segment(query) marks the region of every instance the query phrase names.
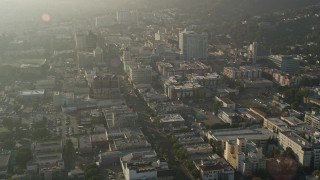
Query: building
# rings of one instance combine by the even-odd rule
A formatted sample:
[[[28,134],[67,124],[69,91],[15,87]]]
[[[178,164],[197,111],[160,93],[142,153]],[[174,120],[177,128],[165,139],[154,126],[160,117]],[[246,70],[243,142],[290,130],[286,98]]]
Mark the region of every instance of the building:
[[[228,108],[234,110],[236,109],[236,103],[230,100],[229,98],[219,97],[216,96],[215,99],[218,101],[222,102],[222,106],[226,108]]]
[[[231,125],[237,124],[237,123],[241,122],[242,118],[239,116],[238,115],[233,109],[225,108],[221,108],[218,113],[217,116],[218,114],[218,116],[222,121]]]
[[[98,99],[115,99],[120,97],[120,92],[119,77],[113,74],[108,73],[98,74],[94,72],[90,74],[88,73],[86,73],[86,75],[90,91],[90,97]]]
[[[138,119],[138,114],[131,109],[127,106],[112,106],[112,107],[104,109],[103,108],[103,113],[106,121],[109,128],[114,127],[126,127],[131,126],[129,127],[135,126],[135,123]]]
[[[152,80],[152,70],[151,66],[146,66],[141,64],[137,64],[137,65],[129,67],[129,80],[131,83],[138,84],[151,84]]]
[[[55,83],[55,79],[54,77],[52,78],[40,80],[37,80],[35,85],[36,87],[36,89],[50,89],[50,90],[54,88],[56,84]]]
[[[108,14],[104,16],[96,17],[95,22],[95,26],[98,28],[104,28],[109,27],[115,24],[115,18],[116,20],[115,14],[111,13],[108,13]]]
[[[252,42],[254,43],[250,44],[248,51],[248,60],[252,62],[254,64],[255,64],[257,60],[258,48],[258,43],[256,42]]]
[[[183,126],[185,122],[184,118],[179,114],[168,114],[164,115],[161,119],[160,117],[160,123],[161,123],[165,126],[170,126],[168,125],[177,126]]]
[[[65,92],[55,91],[53,94],[53,106],[57,107],[66,106],[67,106],[74,103],[74,93],[70,92]]]
[[[36,75],[40,75],[41,73],[41,65],[37,64],[21,64],[20,67],[19,71],[22,75],[29,74]],[[43,60],[44,63],[47,60]]]
[[[209,157],[206,159],[197,160],[193,161],[193,162],[198,170],[200,171],[201,177],[202,180],[214,180],[212,179],[220,180],[234,180],[234,173],[235,173],[232,167],[222,158],[221,158],[216,154],[211,157]]]
[[[77,169],[72,169],[72,170],[68,172],[68,179],[73,180],[85,180],[85,174],[83,170],[79,168],[75,168]]]
[[[129,128],[121,128],[117,130],[114,128],[111,129],[109,128],[106,133],[107,139],[109,143],[109,151],[124,151],[142,149],[146,150],[150,150],[151,146],[146,139],[144,135],[140,129],[136,128],[132,128],[128,129]]]
[[[216,73],[206,73],[204,76],[200,75],[192,74],[188,76],[189,81],[196,83],[197,83],[202,86],[209,89],[214,90],[215,90],[219,87],[221,79],[221,76]]]
[[[0,179],[5,178],[7,173],[10,159],[11,155],[11,152],[10,151],[6,151],[2,150],[0,153]]]
[[[320,130],[320,115],[315,111],[310,112],[312,113],[306,113],[304,119],[305,122],[311,126],[319,130]]]
[[[179,33],[179,48],[181,51],[183,61],[184,60],[203,59],[207,59],[208,53],[208,35],[205,33],[199,34],[195,32],[185,30]]]
[[[293,56],[277,55],[272,55],[268,57],[268,60],[280,70],[285,73],[287,73],[291,74],[296,73],[299,69],[299,60],[295,59]]]
[[[204,87],[199,84],[195,82],[188,81],[184,81],[184,79],[180,76],[171,76],[173,77],[169,77],[164,83],[164,92],[169,99],[174,100],[178,100],[194,98],[201,98],[205,96],[205,94]]]
[[[98,134],[93,134],[90,136],[90,140],[92,147],[103,147],[107,146],[107,140],[106,133],[100,133]]]
[[[92,52],[96,47],[97,40],[97,36],[91,31],[89,32],[78,32],[74,34],[75,44],[75,48],[80,51],[88,51]]]
[[[59,178],[57,177],[62,177],[62,176],[64,169],[64,162],[62,156],[62,141],[48,141],[44,142],[38,142],[33,144],[33,148],[32,149],[34,157],[34,164],[38,165],[38,170],[39,174],[43,179],[48,180],[53,178],[54,177]]]
[[[88,154],[92,153],[92,148],[93,150],[90,137],[87,135],[84,136],[82,136],[78,137],[78,143],[77,152],[80,154]]]
[[[189,74],[196,74],[202,76],[203,76],[208,73],[211,72],[211,68],[208,66],[199,61],[188,61],[190,62],[180,61],[170,62],[164,61],[163,61],[156,62],[156,63],[158,71],[162,76],[167,78],[171,76],[179,75],[180,76],[185,77]]]
[[[263,170],[266,169],[266,161],[262,152],[264,150],[260,147],[255,147],[257,146],[253,143],[248,142],[245,138],[239,138],[235,141],[229,141],[226,143],[226,147],[224,153],[224,157],[234,169],[244,175],[251,175],[258,172],[259,170]]]
[[[319,149],[313,147],[313,145],[303,138],[297,134],[291,131],[288,131],[284,132],[280,132],[279,135],[279,142],[280,146],[284,149],[289,148],[291,148],[295,155],[297,160],[302,166],[309,167],[311,166],[312,158],[315,157],[320,157],[319,153],[320,153]],[[315,167],[319,167],[320,159],[314,159],[314,163]]]
[[[267,140],[270,138],[275,137],[278,135],[272,132],[271,133],[268,129],[262,128],[235,128],[237,129],[232,128],[230,129],[209,130],[206,135],[208,139],[212,139],[221,142],[222,149],[225,149],[226,142],[231,140],[235,141],[239,138],[243,138],[249,141],[251,141],[258,145],[256,146],[259,147],[266,148]]]
[[[123,172],[124,175],[126,180],[131,180],[152,179],[161,179],[165,177],[159,177],[160,174],[166,174],[164,173],[159,173],[161,172],[169,170],[169,168],[167,162],[158,159],[156,154],[155,151],[148,151],[146,152],[134,152],[126,155],[120,158],[120,161]],[[171,176],[168,176],[164,179],[173,179],[173,173]]]
[[[138,12],[136,11],[122,10],[120,10],[116,12],[116,19],[119,24],[137,24],[138,22]]]
[[[45,90],[43,89],[39,89],[41,90],[35,90],[19,91],[17,97],[17,98],[22,101],[27,103],[38,102],[44,100],[45,96]]]
[[[263,126],[272,132],[276,133],[280,133],[279,132],[288,130],[287,124],[278,118],[264,118]]]
[[[252,66],[240,66],[239,68],[233,67],[225,67],[223,73],[226,76],[231,79],[250,79],[248,80],[260,79],[262,76],[262,70],[259,68]]]
[[[263,89],[272,88],[273,86],[273,82],[269,80],[261,78],[262,79],[249,80],[247,79],[243,80],[243,87],[246,88],[259,89]]]

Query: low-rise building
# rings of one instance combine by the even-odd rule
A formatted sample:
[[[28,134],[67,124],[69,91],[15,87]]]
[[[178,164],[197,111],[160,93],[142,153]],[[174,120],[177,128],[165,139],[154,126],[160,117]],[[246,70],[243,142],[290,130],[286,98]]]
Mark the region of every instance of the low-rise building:
[[[80,136],[78,139],[78,146],[77,150],[79,154],[88,154],[92,153],[92,145],[90,141],[90,137],[86,135],[87,136]]]
[[[239,68],[233,67],[225,67],[223,73],[226,76],[231,79],[250,79],[248,80],[260,79],[262,75],[262,70],[259,68],[251,66],[240,66]]]
[[[280,131],[284,131],[288,130],[287,124],[278,118],[264,118],[264,121],[263,126],[270,130],[271,131],[275,133],[279,133]]]
[[[218,101],[222,102],[223,107],[228,108],[234,110],[236,109],[236,103],[232,101],[228,98],[222,97],[217,97],[216,95],[215,99]]]
[[[11,155],[11,152],[10,151],[6,151],[2,150],[1,152],[0,150],[0,179],[5,178],[8,171],[9,163]]]
[[[218,157],[218,155],[213,155],[215,156],[206,159],[196,160],[194,162],[195,165],[198,170],[200,171],[201,177],[202,180],[210,180],[214,179],[219,180],[225,179],[223,180],[234,180],[234,175],[235,173],[232,167],[222,158]]]
[[[43,89],[39,89],[41,90],[35,90],[19,91],[19,92],[17,96],[17,98],[23,102],[27,103],[38,102],[43,100],[45,96],[45,90]]]
[[[221,142],[222,149],[225,149],[226,142],[231,140],[235,141],[239,138],[243,138],[249,141],[251,141],[255,143],[259,147],[266,148],[267,140],[270,138],[275,137],[278,135],[272,132],[271,133],[268,129],[262,128],[235,128],[237,129],[232,128],[230,129],[209,130],[206,135],[208,139],[212,139]]]
[[[197,83],[189,81],[183,81],[183,78],[180,76],[171,76],[173,77],[169,77],[164,83],[164,92],[170,100],[179,100],[193,98],[201,98],[205,96],[205,94],[204,87],[201,85]]]
[[[123,172],[124,175],[126,180],[130,180],[151,179],[163,179],[164,177],[159,177],[160,174],[164,174],[165,173],[160,173],[158,172],[170,170],[169,169],[167,162],[159,160],[155,151],[148,151],[146,152],[134,152],[126,155],[120,158],[120,161]],[[170,176],[166,176],[165,179],[173,179],[173,174]]]
[[[138,117],[137,113],[133,112],[134,111],[127,106],[112,106],[112,107],[104,109],[103,108],[103,113],[107,123],[107,125],[109,128],[114,127],[122,127],[135,126],[135,122],[137,121]]]
[[[37,167],[39,174],[42,178],[46,180],[48,179],[52,179],[52,177],[61,177],[63,173],[64,167],[64,162],[62,156],[62,142],[60,141],[48,141],[44,142],[38,142],[33,144],[33,148],[32,149],[34,156],[34,163],[39,167]]]
[[[183,117],[179,114],[166,114],[162,117],[160,118],[160,122],[163,126],[164,130],[170,131],[174,131],[178,130],[185,129],[185,121]]]
[[[219,86],[221,80],[221,76],[216,73],[207,73],[204,75],[200,75],[192,74],[188,76],[189,81],[195,82],[204,87],[212,90],[216,90]]]
[[[319,130],[320,130],[320,115],[315,111],[310,112],[312,113],[306,113],[304,119],[305,122],[315,128]]]

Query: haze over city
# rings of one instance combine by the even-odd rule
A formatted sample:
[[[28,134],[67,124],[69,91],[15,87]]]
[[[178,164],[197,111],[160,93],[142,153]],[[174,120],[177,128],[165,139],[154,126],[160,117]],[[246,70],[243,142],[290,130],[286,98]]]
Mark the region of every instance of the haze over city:
[[[124,0],[2,0],[0,4],[0,179],[45,180],[65,179],[76,180],[221,180],[274,179],[279,180],[304,179],[308,180],[319,179],[320,173],[320,5],[317,0]]]

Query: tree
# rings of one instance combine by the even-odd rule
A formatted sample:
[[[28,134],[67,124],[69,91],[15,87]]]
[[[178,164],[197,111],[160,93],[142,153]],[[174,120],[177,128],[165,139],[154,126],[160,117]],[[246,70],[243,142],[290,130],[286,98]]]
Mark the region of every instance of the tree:
[[[4,141],[2,146],[3,148],[4,149],[11,150],[15,147],[16,143],[13,139],[8,139]]]
[[[26,148],[22,148],[18,150],[16,156],[16,164],[20,166],[21,168],[25,168],[28,161],[30,161],[32,158],[32,153],[30,149]]]
[[[192,176],[197,179],[201,177],[201,174],[199,170],[197,169],[193,169],[191,172]]]
[[[88,164],[85,168],[85,175],[86,179],[89,179],[95,176],[99,175],[100,171],[99,167],[94,163],[90,163],[92,164]]]
[[[224,104],[220,101],[215,101],[213,105],[213,109],[212,109],[215,114],[216,115],[217,115],[219,110],[223,105]]]
[[[62,155],[63,157],[64,163],[66,170],[70,170],[74,168],[75,166],[75,161],[76,153],[72,142],[69,138],[66,142],[66,144],[64,146]]]
[[[49,134],[48,130],[44,128],[39,128],[41,129],[35,129],[32,133],[32,138],[35,140],[39,140],[47,137]]]
[[[93,176],[88,179],[89,180],[101,180],[105,179],[101,176]]]
[[[3,125],[7,127],[11,132],[12,130],[15,126],[14,122],[13,122],[12,118],[8,117],[6,118],[4,118],[3,121]]]

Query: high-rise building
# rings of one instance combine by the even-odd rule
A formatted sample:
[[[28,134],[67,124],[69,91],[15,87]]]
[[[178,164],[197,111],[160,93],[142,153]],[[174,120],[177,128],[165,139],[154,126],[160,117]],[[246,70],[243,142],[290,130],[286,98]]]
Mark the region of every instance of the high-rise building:
[[[272,55],[267,59],[280,70],[285,73],[287,73],[291,74],[296,73],[299,69],[299,60],[296,59],[292,56],[276,55]]]
[[[204,33],[199,34],[193,31],[189,31],[185,30],[184,31],[179,33],[179,48],[180,48],[183,60],[202,59],[207,59],[208,50],[208,34]]]
[[[248,60],[255,64],[257,60],[257,55],[258,43],[256,42],[252,42],[254,43],[250,44],[248,51],[248,58],[249,58]]]
[[[118,10],[116,15],[116,19],[119,24],[133,24],[138,23],[138,15],[137,11],[120,10]]]

